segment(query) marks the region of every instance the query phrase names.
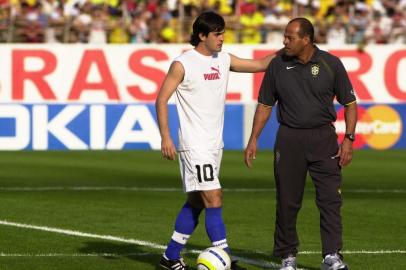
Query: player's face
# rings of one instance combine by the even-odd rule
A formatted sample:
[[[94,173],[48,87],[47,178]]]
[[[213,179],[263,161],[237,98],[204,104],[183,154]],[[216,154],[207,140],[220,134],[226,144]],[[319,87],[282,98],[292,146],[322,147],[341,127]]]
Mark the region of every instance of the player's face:
[[[207,37],[204,37],[204,42],[205,46],[209,51],[213,53],[215,52],[219,52],[221,51],[224,40],[224,34],[225,30],[218,32],[210,32]]]
[[[297,22],[293,22],[288,24],[285,30],[283,45],[284,43],[285,54],[289,56],[296,56],[300,55],[303,50],[306,43],[305,42],[304,38],[308,38],[306,37],[302,38],[299,36],[300,24]]]

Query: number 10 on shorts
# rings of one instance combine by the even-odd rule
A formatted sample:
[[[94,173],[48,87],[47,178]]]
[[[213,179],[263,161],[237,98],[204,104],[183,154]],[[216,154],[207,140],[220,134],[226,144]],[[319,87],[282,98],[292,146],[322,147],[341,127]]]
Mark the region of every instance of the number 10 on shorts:
[[[195,166],[197,170],[197,176],[199,183],[202,183],[202,181],[213,181],[214,179],[214,170],[212,165],[210,164],[204,164],[203,166],[199,165],[195,165]],[[202,177],[203,175],[203,179]]]

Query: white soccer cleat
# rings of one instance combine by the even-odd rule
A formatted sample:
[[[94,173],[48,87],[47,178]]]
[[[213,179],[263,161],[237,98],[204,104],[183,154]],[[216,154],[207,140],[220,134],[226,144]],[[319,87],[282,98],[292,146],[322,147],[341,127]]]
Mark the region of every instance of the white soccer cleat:
[[[333,254],[326,255],[322,262],[321,269],[322,270],[349,270],[348,266],[343,262],[341,254],[335,253]]]

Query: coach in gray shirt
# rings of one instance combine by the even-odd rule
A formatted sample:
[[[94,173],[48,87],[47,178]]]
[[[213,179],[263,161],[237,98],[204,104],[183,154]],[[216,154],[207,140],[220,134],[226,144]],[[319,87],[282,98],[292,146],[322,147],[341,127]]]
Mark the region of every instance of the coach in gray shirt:
[[[320,225],[323,260],[321,270],[348,270],[347,266],[343,261],[340,252],[342,248],[342,229],[340,209],[342,202],[340,187],[342,182],[341,168],[350,163],[352,156],[352,146],[357,118],[357,109],[356,100],[352,86],[342,63],[337,57],[319,49],[313,44],[314,32],[313,26],[306,18],[296,18],[289,22],[285,30],[284,39],[284,47],[269,65],[261,85],[251,136],[245,152],[245,162],[248,167],[252,167],[252,161],[255,157],[257,139],[270,116],[273,105],[278,104],[277,117],[280,124],[274,148],[274,172],[276,184],[277,196],[276,222],[274,240],[274,255],[283,259],[280,270],[296,270],[296,258],[299,243],[296,228],[297,213],[301,207],[307,171],[309,173],[316,188],[316,200],[320,213]],[[337,118],[333,103],[335,98],[345,109],[346,134],[341,144],[337,144],[337,137],[333,123]]]

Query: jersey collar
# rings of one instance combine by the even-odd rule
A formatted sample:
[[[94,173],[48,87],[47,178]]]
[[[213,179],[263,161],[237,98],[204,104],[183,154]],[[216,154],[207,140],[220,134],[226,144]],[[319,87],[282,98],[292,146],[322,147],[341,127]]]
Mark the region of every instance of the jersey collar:
[[[315,45],[314,44],[314,49],[315,49],[313,54],[310,60],[309,59],[309,63],[319,63],[320,61],[320,49]]]

